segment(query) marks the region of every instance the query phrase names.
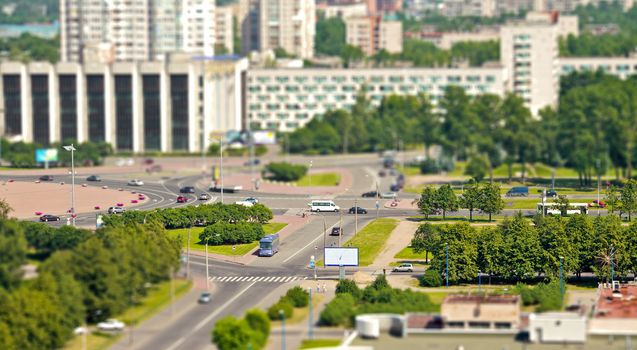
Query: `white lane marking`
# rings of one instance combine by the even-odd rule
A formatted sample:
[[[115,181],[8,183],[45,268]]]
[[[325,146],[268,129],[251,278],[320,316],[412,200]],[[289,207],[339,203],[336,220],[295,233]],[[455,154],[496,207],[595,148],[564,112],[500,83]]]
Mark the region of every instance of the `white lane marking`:
[[[242,277],[237,281],[241,282],[245,281],[250,277],[246,276],[243,276],[245,277]]]
[[[276,277],[269,282],[274,282],[272,283],[277,282],[278,282],[278,281],[280,277],[278,277],[274,276]]]
[[[260,282],[265,281],[263,280],[267,278],[268,277],[260,276],[262,277],[258,277],[255,281],[256,282]]]
[[[230,282],[234,282],[238,280],[240,278],[238,277],[233,277],[229,280],[227,281]]]
[[[293,254],[284,260],[283,259],[283,263],[285,263],[293,258],[298,254],[305,250],[305,249],[311,245],[316,241],[332,230],[338,223],[339,222],[336,222],[323,233],[322,233],[302,248],[298,250]]]
[[[220,282],[224,282],[228,277],[229,276],[225,276],[223,277],[218,281]]]
[[[249,282],[253,280],[254,279],[256,278],[254,276],[250,276],[246,281],[247,282]]]
[[[203,327],[226,308],[243,294],[256,283],[254,282],[247,286],[238,293],[232,298],[225,303],[214,312],[204,319],[192,329],[189,333],[178,340],[165,350],[174,350],[178,348],[181,344],[193,334]]]
[[[296,279],[296,276],[291,276],[287,278],[284,282],[285,283],[293,281]]]

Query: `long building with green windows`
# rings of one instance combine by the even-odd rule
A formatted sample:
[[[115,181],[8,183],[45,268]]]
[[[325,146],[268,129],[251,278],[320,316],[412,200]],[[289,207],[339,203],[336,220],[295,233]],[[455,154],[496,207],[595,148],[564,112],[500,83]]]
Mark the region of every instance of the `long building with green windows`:
[[[488,93],[502,96],[505,92],[506,71],[500,67],[494,68],[414,68],[332,69],[317,68],[281,69],[249,69],[247,76],[247,116],[253,129],[270,129],[284,131],[293,130],[304,125],[314,117],[322,114],[329,110],[342,109],[350,109],[354,104],[359,91],[364,87],[366,96],[373,105],[378,105],[384,97],[394,94],[411,95],[422,93],[428,95],[434,105],[441,99],[447,86],[456,85],[464,88],[469,95],[476,95]]]

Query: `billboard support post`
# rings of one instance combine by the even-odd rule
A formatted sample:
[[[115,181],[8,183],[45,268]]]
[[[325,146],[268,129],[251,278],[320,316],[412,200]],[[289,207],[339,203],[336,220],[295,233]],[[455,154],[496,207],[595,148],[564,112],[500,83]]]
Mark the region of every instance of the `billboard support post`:
[[[344,266],[340,265],[339,268],[339,280],[344,280],[345,278],[345,270]]]

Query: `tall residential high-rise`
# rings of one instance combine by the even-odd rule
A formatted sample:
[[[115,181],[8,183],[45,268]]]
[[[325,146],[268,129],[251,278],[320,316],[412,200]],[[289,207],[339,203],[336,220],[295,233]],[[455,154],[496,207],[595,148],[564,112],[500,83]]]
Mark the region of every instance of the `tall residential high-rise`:
[[[556,105],[559,88],[558,38],[560,29],[558,23],[526,22],[512,23],[501,28],[500,50],[501,62],[508,74],[507,89],[521,96],[535,116],[542,107]]]
[[[218,48],[223,48],[226,52],[230,53],[234,52],[234,36],[233,9],[227,5],[223,7],[217,7],[216,10],[215,36],[216,36],[215,46]],[[216,53],[219,50],[215,50]]]
[[[316,17],[315,18],[315,0],[241,0],[240,20],[242,32],[242,52],[273,50],[280,48],[291,54],[301,58],[313,58]]]
[[[367,55],[372,55],[383,49],[391,53],[401,53],[403,40],[402,35],[402,23],[399,21],[384,21],[381,16],[366,16],[364,17],[351,17],[345,19],[346,27],[346,42],[351,45],[359,47]]]
[[[61,59],[66,62],[79,62],[100,57],[105,61],[137,61],[156,60],[166,54],[174,52],[194,52],[210,55],[214,53],[215,0],[120,0],[102,1],[66,0],[60,2],[61,44]]]

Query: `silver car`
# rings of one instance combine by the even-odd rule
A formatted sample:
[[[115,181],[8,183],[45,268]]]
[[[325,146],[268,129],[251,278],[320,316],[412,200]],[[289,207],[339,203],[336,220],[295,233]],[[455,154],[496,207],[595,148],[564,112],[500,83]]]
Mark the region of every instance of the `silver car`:
[[[397,198],[397,194],[394,192],[383,192],[385,193],[381,193],[381,195],[380,195],[382,199],[393,199]]]
[[[404,263],[396,267],[394,267],[393,271],[396,272],[413,272],[413,265],[410,263]]]

